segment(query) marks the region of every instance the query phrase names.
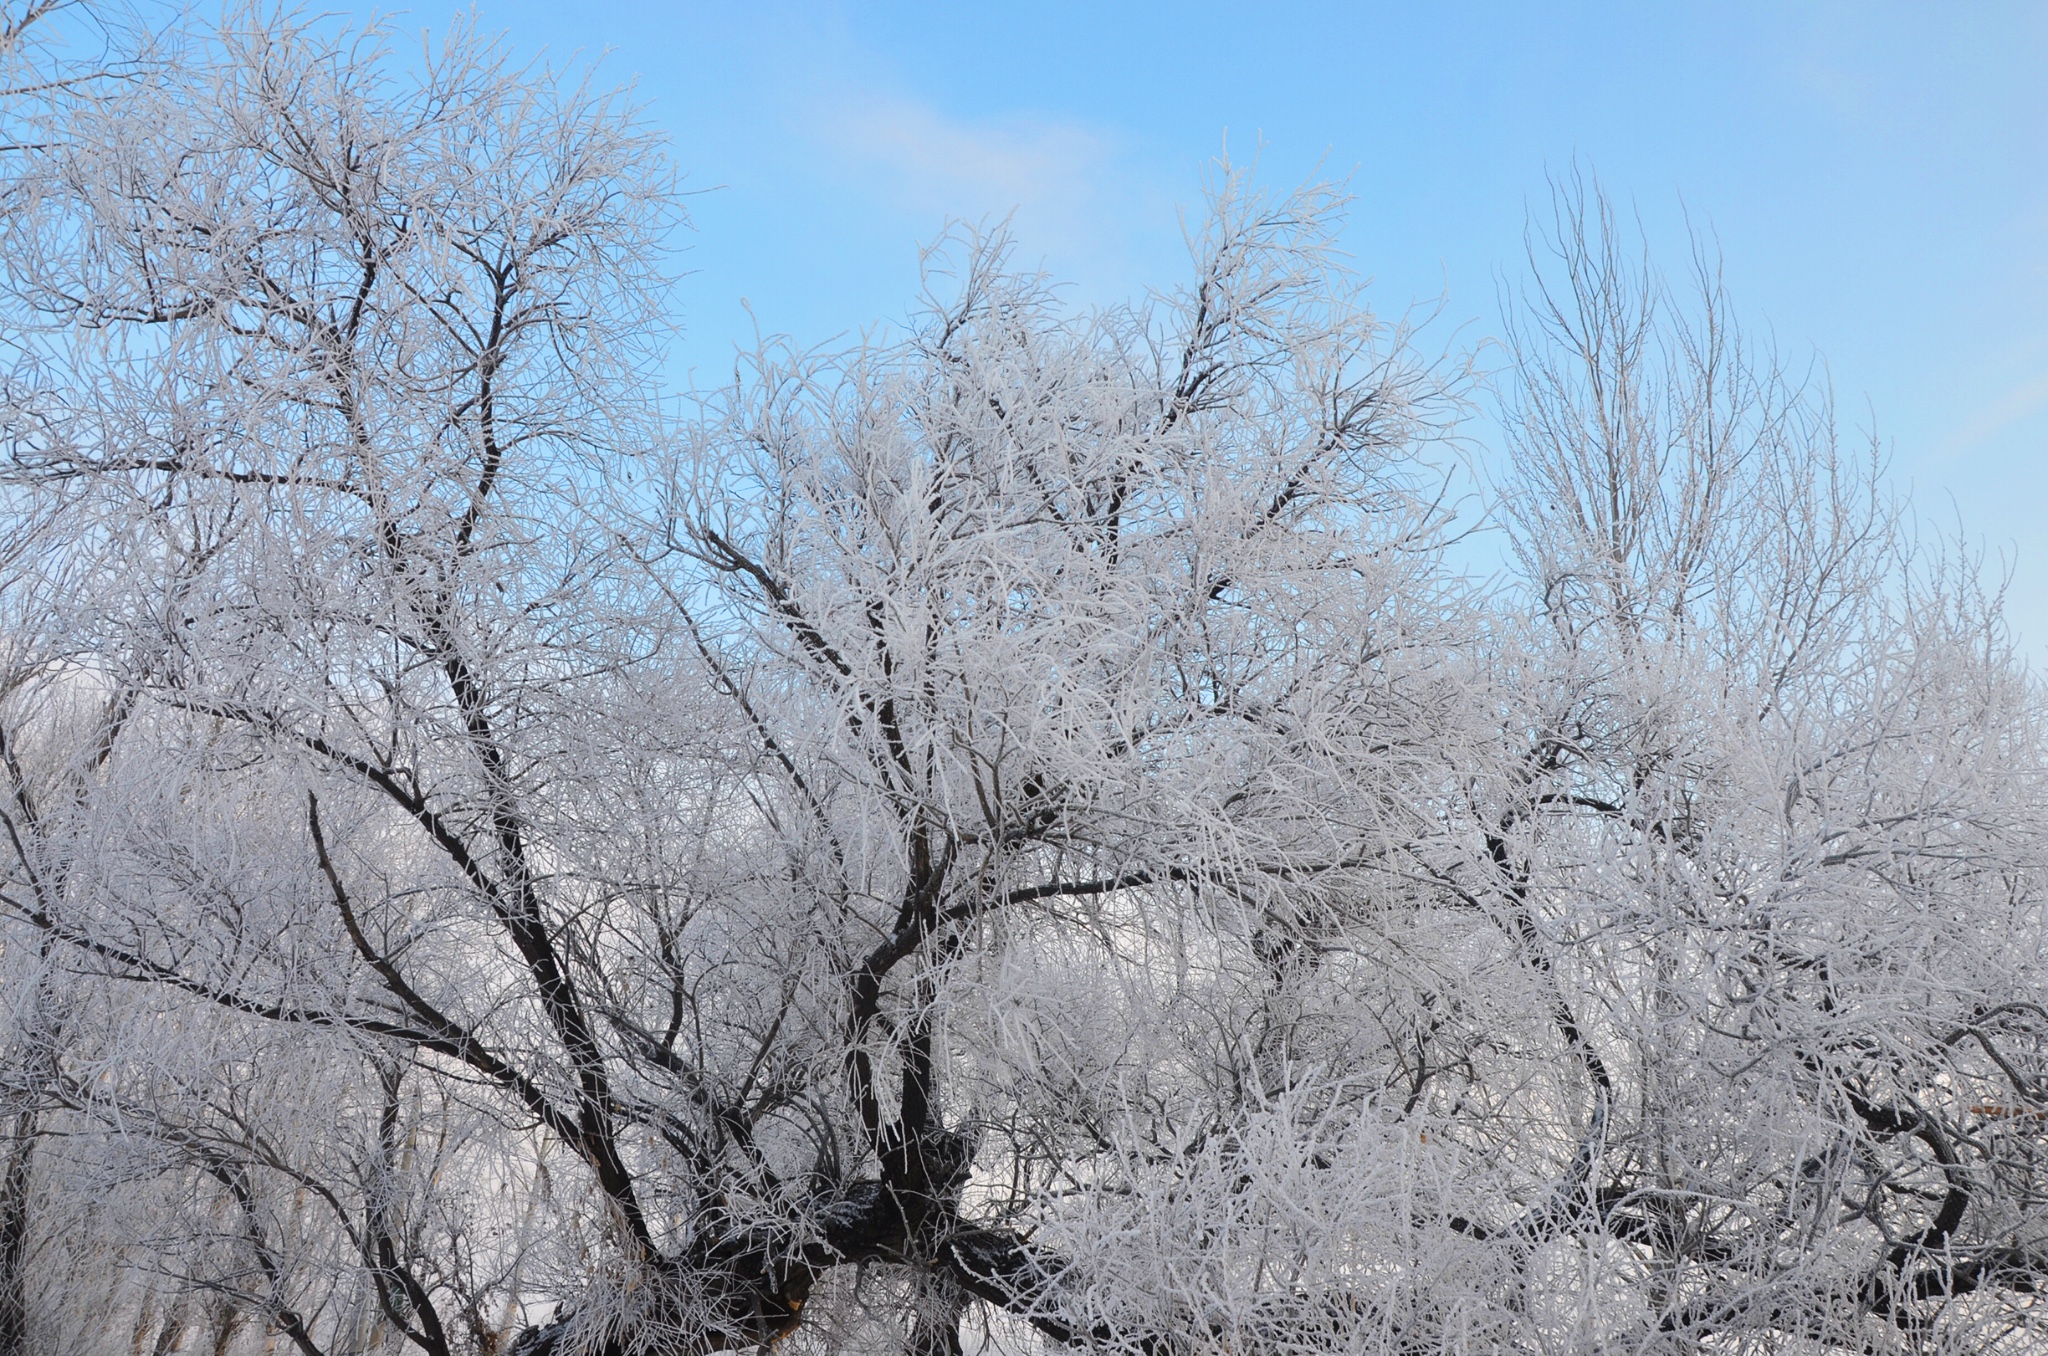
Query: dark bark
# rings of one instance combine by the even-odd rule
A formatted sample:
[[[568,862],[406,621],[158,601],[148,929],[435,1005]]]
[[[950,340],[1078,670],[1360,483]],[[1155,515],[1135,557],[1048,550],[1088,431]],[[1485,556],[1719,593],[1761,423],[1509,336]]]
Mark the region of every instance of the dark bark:
[[[23,1270],[28,1223],[28,1195],[30,1187],[33,1153],[40,1130],[38,1109],[31,1107],[17,1113],[8,1148],[4,1176],[0,1181],[0,1356],[21,1356],[26,1350],[27,1305]]]
[[[648,1307],[632,1331],[603,1332],[600,1350],[607,1356],[644,1352],[661,1356],[690,1356],[771,1342],[794,1329],[814,1288],[837,1267],[867,1264],[899,1265],[915,1269],[928,1304],[912,1327],[913,1346],[930,1356],[958,1350],[957,1322],[968,1299],[978,1299],[1019,1315],[1056,1340],[1075,1345],[1114,1341],[1118,1335],[1101,1328],[1080,1332],[1054,1313],[1066,1263],[1010,1233],[963,1224],[953,1212],[953,1200],[908,1188],[911,1173],[929,1180],[934,1167],[957,1164],[958,1150],[942,1144],[902,1154],[897,1181],[863,1181],[818,1208],[810,1221],[812,1241],[796,1246],[794,1230],[758,1230],[724,1236],[680,1258],[659,1258],[652,1268],[653,1282],[673,1298]],[[518,1335],[506,1356],[556,1356],[592,1339],[573,1313]],[[936,1188],[955,1197],[964,1174],[954,1167]]]

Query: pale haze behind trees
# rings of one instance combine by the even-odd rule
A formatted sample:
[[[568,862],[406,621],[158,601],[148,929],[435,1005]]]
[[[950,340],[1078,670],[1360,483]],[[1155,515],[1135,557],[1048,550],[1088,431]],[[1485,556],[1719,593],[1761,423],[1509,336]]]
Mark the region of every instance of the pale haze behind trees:
[[[1077,313],[991,235],[939,241],[905,337],[814,353],[768,343],[727,386],[674,407],[656,386],[678,195],[660,144],[603,88],[520,68],[464,32],[417,65],[390,60],[381,33],[245,10],[66,66],[16,7],[1,236],[7,449],[0,540],[5,1175],[0,1177],[0,1350],[690,1354],[743,1346],[917,1354],[1059,1346],[1137,1353],[2031,1351],[2047,1262],[2040,706],[1974,561],[1905,520],[1827,400],[1746,342],[1707,253],[1659,275],[1586,183],[1562,182],[1517,299],[1509,371],[1489,394],[1376,318],[1330,247],[1343,200],[1218,169],[1185,275],[1144,305]],[[1515,576],[1480,588],[1449,560],[1442,437],[1476,398],[1500,401]]]

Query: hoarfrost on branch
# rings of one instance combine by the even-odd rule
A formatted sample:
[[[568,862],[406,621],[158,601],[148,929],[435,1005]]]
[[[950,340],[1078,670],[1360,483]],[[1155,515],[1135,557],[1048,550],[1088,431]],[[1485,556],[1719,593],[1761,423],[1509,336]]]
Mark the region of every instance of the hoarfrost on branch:
[[[1482,584],[1454,567],[1443,441],[1476,387],[1371,312],[1332,246],[1343,199],[1323,187],[1276,195],[1219,168],[1183,285],[1136,306],[1077,314],[994,233],[956,232],[929,253],[921,308],[895,335],[821,352],[770,342],[684,408],[656,393],[677,183],[631,107],[460,30],[410,64],[385,53],[388,35],[249,9],[137,39],[91,70],[30,44],[57,6],[8,10],[0,709],[5,1163],[0,1185],[0,1352],[197,1351],[688,1354],[765,1344],[934,1355],[1038,1343],[1144,1354],[2030,1350],[2047,1259],[2040,703],[1971,557],[1919,541],[1827,404],[1738,331],[1707,251],[1675,287],[1635,255],[1595,189],[1561,182],[1494,378],[1508,440],[1494,463],[1514,569]]]

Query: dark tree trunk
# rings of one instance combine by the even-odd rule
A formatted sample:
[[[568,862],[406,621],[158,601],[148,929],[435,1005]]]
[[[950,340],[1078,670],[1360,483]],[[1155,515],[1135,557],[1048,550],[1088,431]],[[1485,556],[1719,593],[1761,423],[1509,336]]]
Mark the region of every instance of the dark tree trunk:
[[[0,1356],[26,1356],[27,1312],[24,1270],[34,1147],[40,1132],[40,1114],[32,1105],[16,1114],[7,1152],[4,1177],[0,1177]]]

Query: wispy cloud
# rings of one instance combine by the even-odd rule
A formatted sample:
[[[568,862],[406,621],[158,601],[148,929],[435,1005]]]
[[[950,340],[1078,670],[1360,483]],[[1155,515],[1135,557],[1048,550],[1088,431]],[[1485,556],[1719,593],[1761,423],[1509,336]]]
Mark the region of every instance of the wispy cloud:
[[[2048,370],[2044,370],[2011,387],[1981,410],[1966,424],[1945,440],[1940,450],[1942,456],[1952,458],[1970,453],[2048,406]]]
[[[806,135],[837,176],[883,207],[916,219],[919,230],[929,235],[948,219],[979,223],[1010,219],[1020,247],[1030,255],[1042,255],[1087,291],[1128,290],[1136,272],[1157,273],[1156,253],[1175,228],[1171,198],[1135,161],[1126,139],[1114,130],[1065,119],[1022,114],[990,119],[957,118],[926,102],[891,92],[843,87],[812,96],[801,113]]]
[[[968,205],[984,210],[1020,206],[1057,213],[1067,212],[1099,196],[1116,154],[1110,136],[1078,123],[1022,116],[980,123],[949,118],[930,105],[898,96],[864,94],[828,110],[819,129],[832,146],[858,167],[885,173],[890,194],[911,209],[957,211]]]

